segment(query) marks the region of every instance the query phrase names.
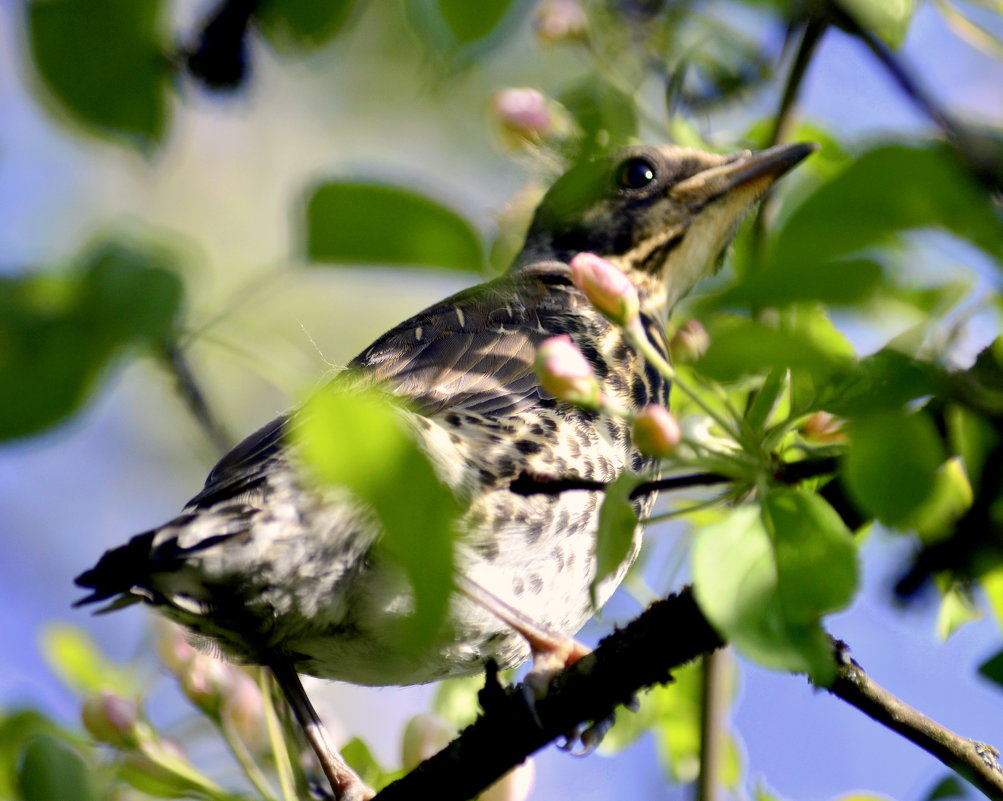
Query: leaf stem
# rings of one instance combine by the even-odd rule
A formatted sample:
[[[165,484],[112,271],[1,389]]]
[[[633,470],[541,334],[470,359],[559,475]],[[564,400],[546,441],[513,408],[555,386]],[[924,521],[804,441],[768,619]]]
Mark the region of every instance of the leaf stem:
[[[267,801],[278,801],[270,784],[251,754],[243,740],[231,724],[224,717],[216,723],[227,745],[239,763],[246,776],[261,796]]]
[[[263,668],[258,668],[258,684],[263,698],[265,723],[270,745],[273,755],[283,801],[297,801],[293,769],[285,739],[282,734],[273,700],[272,689],[268,672]]]

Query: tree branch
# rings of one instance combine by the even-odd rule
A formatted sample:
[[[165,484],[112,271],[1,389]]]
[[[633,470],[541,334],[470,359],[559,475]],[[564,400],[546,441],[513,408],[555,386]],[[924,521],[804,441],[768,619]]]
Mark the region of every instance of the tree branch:
[[[1000,752],[993,746],[962,737],[947,729],[908,705],[875,683],[849,655],[847,645],[837,641],[836,654],[839,664],[837,678],[828,691],[909,740],[937,758],[949,768],[969,781],[988,797],[997,801],[1003,799],[1003,768],[1000,763]]]
[[[522,687],[503,688],[489,680],[479,697],[485,712],[453,742],[405,776],[384,788],[376,797],[377,801],[395,801],[434,796],[439,801],[468,801],[535,752],[585,722],[604,719],[641,689],[671,681],[670,671],[724,644],[697,606],[690,587],[653,604],[633,622],[602,640],[596,650],[559,674],[546,698],[529,705]],[[850,657],[844,643],[836,643],[834,657],[839,662],[838,677],[827,690],[927,751],[995,800],[1003,801],[1003,773],[996,748],[958,736],[907,705],[874,683]]]
[[[212,412],[206,399],[190,368],[183,349],[172,338],[163,342],[162,351],[163,361],[174,377],[180,394],[186,406],[210,443],[221,455],[228,450],[232,442],[224,428]]]

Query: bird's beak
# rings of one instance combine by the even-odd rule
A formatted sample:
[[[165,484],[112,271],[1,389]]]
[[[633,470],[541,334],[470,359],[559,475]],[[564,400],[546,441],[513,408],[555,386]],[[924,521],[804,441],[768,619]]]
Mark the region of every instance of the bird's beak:
[[[780,145],[755,153],[747,151],[738,155],[724,164],[704,170],[674,185],[669,191],[669,195],[684,202],[704,205],[740,187],[754,197],[758,197],[778,179],[819,147],[813,143],[796,143]]]

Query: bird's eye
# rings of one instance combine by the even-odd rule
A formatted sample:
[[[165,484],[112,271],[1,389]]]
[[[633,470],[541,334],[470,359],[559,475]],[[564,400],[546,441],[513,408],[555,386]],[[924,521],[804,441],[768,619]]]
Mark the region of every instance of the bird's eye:
[[[656,174],[654,165],[646,158],[634,157],[626,160],[620,164],[616,171],[615,178],[618,188],[636,190],[646,186],[655,180]]]

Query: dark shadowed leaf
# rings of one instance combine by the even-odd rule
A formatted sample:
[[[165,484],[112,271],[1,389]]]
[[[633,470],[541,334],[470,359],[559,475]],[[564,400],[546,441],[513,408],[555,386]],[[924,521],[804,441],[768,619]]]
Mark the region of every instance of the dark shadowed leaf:
[[[321,481],[333,488],[343,488],[369,507],[382,525],[383,534],[376,546],[381,557],[390,559],[400,567],[415,591],[415,613],[401,620],[400,639],[416,651],[427,645],[441,630],[453,585],[453,538],[458,505],[451,491],[440,481],[428,459],[405,424],[400,410],[385,394],[374,391],[348,391],[330,384],[310,398],[299,414],[292,433],[304,459]]]
[[[310,259],[323,262],[414,265],[478,272],[484,265],[484,246],[479,234],[467,220],[452,210],[427,197],[400,187],[382,184],[346,181],[326,183],[314,189],[308,200],[306,212],[306,238],[307,254]]]
[[[642,480],[640,476],[632,473],[625,473],[607,487],[599,516],[599,526],[596,536],[596,547],[597,571],[590,588],[590,592],[594,606],[596,601],[595,594],[597,586],[601,581],[615,573],[631,551],[638,520],[636,513],[629,497],[631,492]]]
[[[802,301],[817,301],[834,305],[852,305],[863,301],[872,296],[882,283],[882,270],[878,264],[868,260],[851,259],[831,262],[826,264],[794,268],[791,264],[770,265],[766,268],[746,275],[717,298],[716,302],[722,306],[746,306],[754,310],[769,307],[779,307]]]
[[[900,409],[910,402],[936,392],[943,387],[945,378],[942,369],[936,365],[916,359],[893,349],[886,348],[864,358],[835,375],[817,400],[818,407],[842,416],[858,416],[874,412]]]
[[[960,798],[964,798],[968,796],[965,786],[954,774],[946,776],[935,785],[925,797],[924,801],[942,801],[942,799]]]
[[[590,76],[559,95],[558,99],[572,115],[583,136],[579,151],[572,154],[572,158],[580,160],[628,144],[637,133],[638,125],[635,101],[621,90],[595,76]]]
[[[783,272],[814,269],[812,265],[823,264],[887,241],[899,232],[921,228],[940,228],[970,241],[995,258],[1003,257],[1003,222],[994,212],[984,191],[946,148],[939,146],[915,147],[888,144],[865,153],[831,181],[823,185],[792,212],[775,240],[770,259],[773,269]]]
[[[979,674],[1003,688],[1003,649],[978,667]]]
[[[9,710],[0,712],[0,798],[9,799],[17,798],[17,786],[19,765],[26,747],[32,741],[43,735],[61,736],[60,728],[54,721],[34,710]]]
[[[98,133],[111,136],[145,148],[158,144],[165,132],[169,111],[169,78],[171,67],[165,52],[166,32],[162,28],[164,4],[162,0],[35,0],[28,5],[29,41],[34,64],[46,87],[75,121]]]
[[[62,420],[84,403],[111,361],[123,348],[135,344],[156,345],[171,333],[181,298],[181,285],[164,255],[110,244],[93,249],[74,272],[0,278],[0,388],[0,440],[33,434]]]
[[[32,741],[24,751],[18,777],[22,798],[26,801],[97,801],[98,797],[91,778],[91,772],[82,759],[68,744],[51,736],[44,735]]]
[[[879,412],[856,419],[850,429],[850,444],[846,457],[842,478],[851,497],[863,509],[885,523],[893,526],[907,522],[910,516],[928,496],[934,486],[936,472],[945,459],[944,449],[933,422],[926,413]]]
[[[335,37],[346,23],[358,4],[358,0],[325,0],[321,3],[314,0],[262,0],[255,17],[262,32],[272,44],[280,47],[309,48],[321,46]]]

